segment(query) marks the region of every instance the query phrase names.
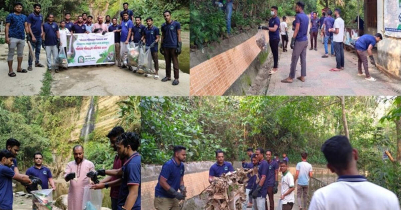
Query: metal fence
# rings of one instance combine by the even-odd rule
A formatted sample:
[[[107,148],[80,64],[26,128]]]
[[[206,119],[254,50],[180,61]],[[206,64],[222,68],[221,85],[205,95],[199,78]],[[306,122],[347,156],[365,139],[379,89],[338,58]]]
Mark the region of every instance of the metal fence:
[[[327,185],[336,181],[337,177],[337,175],[333,173],[329,172],[331,171],[327,169],[314,169],[313,177],[311,177],[309,181],[308,196],[307,201],[308,207],[310,203],[314,192],[323,187]]]

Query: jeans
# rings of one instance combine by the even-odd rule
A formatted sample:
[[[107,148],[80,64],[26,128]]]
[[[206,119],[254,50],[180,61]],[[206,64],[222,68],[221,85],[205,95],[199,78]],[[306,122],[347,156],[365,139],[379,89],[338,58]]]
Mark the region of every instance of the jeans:
[[[256,210],[265,210],[265,206],[266,198],[262,196],[263,197],[258,197],[255,199],[253,199],[253,209]]]
[[[47,59],[47,65],[48,69],[53,69],[54,66],[56,68],[54,69],[59,69],[59,67],[57,63],[58,52],[58,48],[57,45],[52,45],[54,46],[45,46],[46,53]],[[51,58],[53,55],[53,64]]]
[[[231,30],[231,19],[233,7],[233,3],[232,2],[228,2],[230,3],[227,3],[226,8],[226,13],[227,17],[226,15],[227,23],[227,33],[230,34]]]
[[[334,54],[333,41],[333,37],[326,36],[325,35],[324,40],[325,54],[328,54],[328,41],[330,37],[331,43],[331,52],[332,56]]]
[[[247,210],[247,208],[248,202],[249,204],[252,198],[249,196],[249,191],[250,193],[251,189],[246,189],[246,193],[245,191],[246,195],[246,199],[242,206],[242,208],[243,210]],[[253,206],[252,209],[254,209]]]
[[[35,63],[39,63],[40,50],[42,46],[42,38],[40,36],[36,37],[35,35],[36,41],[37,42],[30,41],[32,48],[35,53]],[[29,53],[28,61],[28,65],[31,66],[32,66],[32,57]]]
[[[343,43],[341,42],[333,42],[336,58],[336,64],[337,62],[336,68],[341,69],[339,68],[344,67],[344,52]]]

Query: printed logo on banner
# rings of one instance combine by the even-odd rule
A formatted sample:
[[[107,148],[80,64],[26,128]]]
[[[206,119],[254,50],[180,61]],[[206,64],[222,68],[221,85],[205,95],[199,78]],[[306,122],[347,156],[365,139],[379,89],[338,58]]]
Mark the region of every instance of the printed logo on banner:
[[[78,57],[78,63],[84,63],[84,58],[85,57],[82,56]]]

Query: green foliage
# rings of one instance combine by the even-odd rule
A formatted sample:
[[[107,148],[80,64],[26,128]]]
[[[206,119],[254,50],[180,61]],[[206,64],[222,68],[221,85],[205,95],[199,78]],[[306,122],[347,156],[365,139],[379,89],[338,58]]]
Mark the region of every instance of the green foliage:
[[[45,72],[43,82],[42,80],[43,86],[41,87],[40,96],[47,96],[51,95],[51,83],[53,79],[52,77],[51,70],[50,72],[49,70]]]

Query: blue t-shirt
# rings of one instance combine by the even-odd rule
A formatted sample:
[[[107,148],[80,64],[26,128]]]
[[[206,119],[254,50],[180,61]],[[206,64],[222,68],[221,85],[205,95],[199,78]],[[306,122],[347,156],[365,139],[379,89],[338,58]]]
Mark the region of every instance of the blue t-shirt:
[[[280,20],[277,16],[275,17],[270,19],[269,22],[269,27],[273,28],[276,24],[277,26],[277,30],[274,32],[273,32],[269,30],[269,36],[271,40],[280,40],[280,34],[279,30],[280,24]]]
[[[288,165],[289,161],[289,159],[290,158],[286,157],[282,159],[284,160],[282,161],[286,161]]]
[[[322,16],[319,20],[319,29],[321,29],[324,21],[325,19],[324,15],[323,18]]]
[[[309,20],[308,16],[303,12],[299,13],[297,13],[295,20],[295,24],[300,24],[298,33],[296,37],[296,41],[307,41],[308,26]]]
[[[246,186],[246,189],[252,189],[255,184],[256,179],[256,175],[252,176],[251,175],[249,172],[248,175],[247,175],[249,179]],[[247,168],[248,168],[252,169],[253,167],[253,163],[251,162],[249,163],[247,163]]]
[[[146,46],[150,46],[156,39],[157,38],[155,37],[160,35],[159,29],[157,27],[153,26],[151,28],[147,27],[145,28],[145,32]],[[151,52],[157,52],[158,50],[158,42],[153,46],[155,47],[151,48]]]
[[[178,46],[178,30],[181,30],[180,23],[176,21],[172,21],[171,23],[163,23],[161,27],[162,33],[164,36],[163,43],[163,47],[166,48],[177,48]]]
[[[324,21],[325,27],[325,36],[328,37],[328,36],[332,37],[333,35],[333,33],[328,31],[330,28],[333,28],[334,22],[335,21],[331,16],[327,16],[329,17],[326,17]]]
[[[65,28],[67,28],[70,32],[74,24],[72,23],[74,22],[68,21],[70,22],[65,21]]]
[[[120,30],[121,28],[121,26],[119,25],[113,26],[115,25],[110,25],[112,26],[109,26],[108,30],[109,32],[113,32],[115,30]],[[120,32],[116,32],[115,31],[114,36],[115,43],[120,43],[120,36],[121,38]]]
[[[311,30],[313,32],[318,32],[319,26],[319,21],[320,21],[317,17],[316,19],[312,18],[311,21],[312,25]]]
[[[362,51],[366,51],[369,47],[369,45],[372,45],[374,47],[376,43],[376,40],[374,36],[369,34],[365,34],[358,39],[357,40],[355,44],[355,48],[358,50]]]
[[[263,179],[262,178],[262,176],[265,176],[267,179],[268,168],[268,164],[266,160],[262,160],[259,164],[258,166],[258,170],[259,180]],[[266,182],[264,182],[261,190],[259,191],[258,196],[258,197],[262,197],[261,196],[265,198],[267,194],[267,180],[264,181]],[[255,189],[256,189],[257,185],[261,185],[259,184],[254,184],[256,185],[252,188]]]
[[[135,24],[132,29],[134,36],[134,43],[139,43],[139,42],[144,34],[146,32],[144,32],[146,27],[145,26],[141,24],[138,26]]]
[[[23,14],[17,15],[14,13],[10,13],[6,18],[6,23],[10,23],[9,32],[9,38],[15,38],[24,40],[25,38],[25,24],[27,21],[27,17],[24,15]]]
[[[14,171],[10,168],[6,166],[2,165],[0,165],[0,209],[4,209],[8,210],[14,208],[12,207],[13,201],[13,196],[12,179],[15,175]]]
[[[43,166],[39,169],[33,166],[26,171],[26,175],[31,175],[37,177],[41,179],[42,183],[41,185],[42,189],[49,189],[49,183],[48,185],[49,179],[50,178],[52,178],[52,175],[50,169],[47,169],[49,168]]]
[[[42,27],[41,29],[43,18],[41,14],[37,15],[33,13],[32,13],[28,16],[27,21],[30,25],[31,23],[31,29],[35,37],[40,37],[42,32]]]
[[[132,20],[132,18],[134,15],[133,11],[128,9],[127,11],[129,18],[127,19]],[[120,12],[120,15],[122,21],[123,19],[123,14],[124,10]]]
[[[52,46],[57,45],[57,33],[59,30],[58,25],[55,23],[54,22],[50,24],[47,22],[43,25],[43,29],[45,34],[45,38],[44,45],[47,46]]]
[[[243,169],[244,168],[249,168],[247,169],[252,168],[253,168],[253,163],[251,162],[248,163],[246,162],[242,164]]]
[[[10,167],[14,172],[14,168],[17,167],[18,167],[16,158],[13,158],[13,163],[11,167]]]
[[[91,24],[90,26],[86,24],[85,25],[86,31],[90,33],[92,33],[92,29],[94,25],[95,24]]]
[[[265,182],[267,182],[267,186],[274,186],[275,184],[275,171],[279,169],[279,166],[277,162],[272,160],[270,163],[268,162],[267,161],[268,165],[268,172],[267,177]]]
[[[128,186],[131,185],[138,185],[139,187],[138,192],[138,196],[132,209],[133,210],[140,210],[141,208],[141,156],[136,152],[125,162],[122,168],[123,173],[122,178],[122,184],[120,185],[120,189],[118,203],[118,210],[122,210],[122,208],[124,205],[129,194],[129,190]]]
[[[231,163],[224,161],[222,165],[221,166],[216,163],[212,165],[209,171],[209,176],[218,177],[219,177],[224,173],[233,172],[234,170],[234,169]]]
[[[184,165],[181,161],[180,165],[178,165],[174,159],[175,158],[172,158],[163,165],[162,168],[161,172],[158,179],[159,181],[161,177],[166,178],[169,185],[171,187],[177,191],[180,187],[181,179],[184,175],[185,170]],[[174,198],[174,196],[170,194],[160,186],[160,183],[158,182],[155,188],[155,197],[170,198]]]
[[[82,24],[81,26],[77,24],[74,24],[72,27],[71,31],[74,33],[84,33],[86,32],[86,28],[85,24]]]
[[[129,21],[123,21],[121,25],[121,35],[120,40],[121,42],[125,42],[126,41],[129,34],[128,35],[129,31],[129,28],[130,30],[133,26],[133,24],[131,20],[127,20]],[[129,36],[129,40],[127,41],[131,42],[131,36]]]

